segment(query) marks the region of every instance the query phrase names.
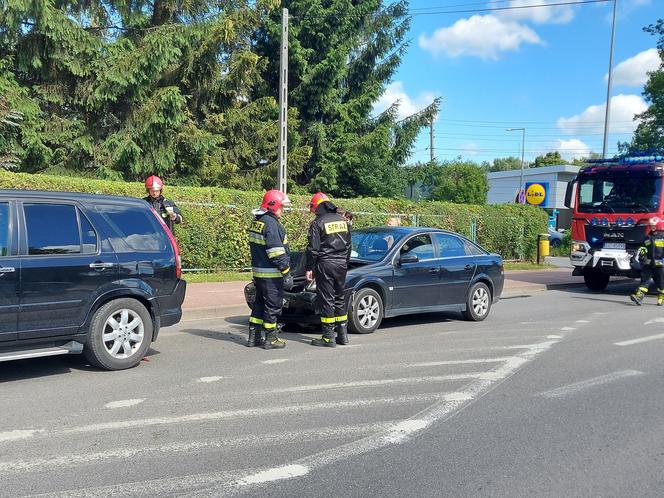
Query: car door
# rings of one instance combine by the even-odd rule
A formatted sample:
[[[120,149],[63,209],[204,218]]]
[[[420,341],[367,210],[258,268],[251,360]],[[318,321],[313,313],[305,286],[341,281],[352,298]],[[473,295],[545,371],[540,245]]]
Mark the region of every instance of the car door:
[[[401,309],[430,307],[437,305],[439,301],[439,286],[440,282],[439,265],[431,238],[429,234],[419,234],[411,237],[404,242],[395,258],[393,273],[394,277],[393,282],[394,288],[393,293],[394,307]],[[400,262],[401,257],[406,255],[417,256],[417,262]]]
[[[440,255],[440,303],[444,305],[459,304],[465,303],[467,290],[476,270],[476,258],[472,255],[467,253],[464,241],[458,236],[448,233],[440,232],[432,235],[438,251]]]
[[[20,310],[18,322],[18,339],[38,338],[74,334],[84,322],[92,300],[97,294],[99,288],[117,279],[118,267],[116,255],[107,248],[102,249],[99,233],[77,204],[59,200],[50,202],[26,200],[21,203],[19,211],[23,221],[24,231],[21,242],[21,277]]]
[[[17,319],[19,307],[19,279],[20,269],[17,255],[14,216],[12,216],[14,209],[14,203],[4,200],[0,200],[0,347],[3,342],[17,340]]]

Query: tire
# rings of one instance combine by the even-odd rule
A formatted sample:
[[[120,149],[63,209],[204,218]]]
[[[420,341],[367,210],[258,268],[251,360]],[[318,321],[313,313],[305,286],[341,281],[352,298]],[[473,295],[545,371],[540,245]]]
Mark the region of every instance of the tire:
[[[610,275],[594,271],[587,271],[583,273],[584,281],[588,289],[595,291],[604,291],[609,283]]]
[[[92,365],[107,370],[120,370],[134,367],[143,359],[149,348],[152,341],[153,331],[153,325],[151,315],[142,303],[132,298],[121,298],[106,303],[96,311],[92,319],[84,352],[86,358]],[[126,326],[134,324],[131,328]]]
[[[492,296],[489,288],[484,282],[477,282],[471,286],[467,294],[466,301],[466,308],[462,313],[464,318],[469,321],[483,321],[489,314],[492,303]]]
[[[382,299],[379,293],[373,289],[369,288],[363,288],[355,293],[349,319],[349,329],[353,332],[361,334],[369,334],[374,332],[380,325],[384,316],[384,307]]]

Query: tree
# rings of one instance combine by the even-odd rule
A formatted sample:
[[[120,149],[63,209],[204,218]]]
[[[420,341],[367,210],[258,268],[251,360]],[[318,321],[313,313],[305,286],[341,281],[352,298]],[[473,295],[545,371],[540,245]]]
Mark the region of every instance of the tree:
[[[495,172],[513,170],[521,168],[521,159],[513,156],[503,158],[498,158],[494,159],[491,165],[487,165],[489,172]],[[528,163],[524,163],[524,168],[529,167]]]
[[[542,155],[536,157],[531,167],[541,167],[553,165],[564,165],[569,163],[561,157],[560,152],[555,151],[553,152],[547,152],[546,154]]]
[[[650,154],[654,152],[664,153],[664,19],[659,19],[655,24],[645,27],[643,31],[659,36],[657,46],[661,62],[658,69],[650,73],[644,88],[643,95],[646,101],[651,103],[646,111],[636,117],[642,120],[637,127],[630,143],[619,143],[621,153],[640,154]]]
[[[447,201],[456,203],[479,204],[485,204],[489,187],[485,168],[473,162],[468,161],[464,161],[460,159],[441,163],[435,178],[435,184],[431,196],[432,200]]]
[[[407,2],[403,0],[384,6],[382,0],[284,0],[283,5],[292,17],[289,41],[289,71],[290,103],[299,110],[301,119],[299,127],[303,144],[311,147],[312,153],[298,179],[302,184],[339,195],[352,196],[401,195],[405,182],[399,171],[412,151],[418,134],[437,110],[437,101],[416,115],[400,122],[397,117],[397,105],[392,106],[379,116],[372,116],[373,107],[396,71],[406,47],[405,39],[410,22],[407,12]],[[281,15],[275,11],[256,36],[257,52],[270,61],[266,85],[276,99],[278,88],[278,55]]]

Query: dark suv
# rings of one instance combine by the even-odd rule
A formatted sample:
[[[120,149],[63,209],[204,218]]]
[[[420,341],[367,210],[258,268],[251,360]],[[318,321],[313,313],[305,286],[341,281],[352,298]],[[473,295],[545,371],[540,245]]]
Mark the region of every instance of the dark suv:
[[[187,283],[182,280],[179,248],[173,236],[158,215],[142,199],[72,193],[0,190],[0,361],[81,352],[94,365],[111,371],[128,368],[140,363],[161,328],[179,323]]]

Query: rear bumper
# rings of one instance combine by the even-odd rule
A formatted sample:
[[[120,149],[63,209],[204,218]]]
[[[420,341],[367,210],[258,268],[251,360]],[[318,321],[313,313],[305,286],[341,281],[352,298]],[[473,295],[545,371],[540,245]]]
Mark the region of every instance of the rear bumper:
[[[179,279],[172,294],[165,296],[160,296],[157,298],[159,305],[159,322],[160,327],[166,327],[174,325],[180,322],[182,315],[182,305],[184,301],[186,293],[186,281]]]

